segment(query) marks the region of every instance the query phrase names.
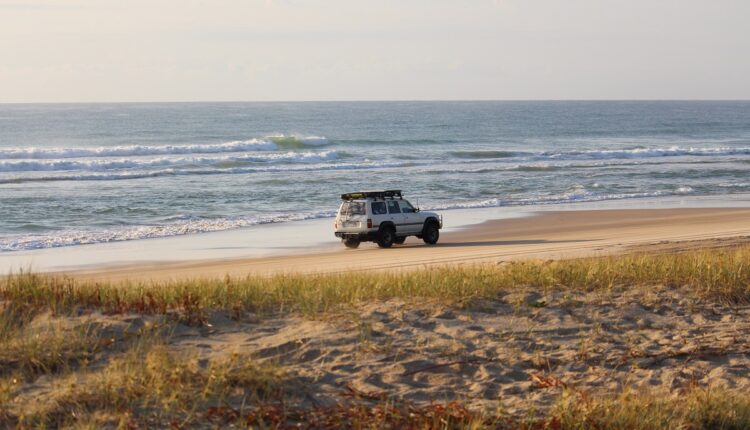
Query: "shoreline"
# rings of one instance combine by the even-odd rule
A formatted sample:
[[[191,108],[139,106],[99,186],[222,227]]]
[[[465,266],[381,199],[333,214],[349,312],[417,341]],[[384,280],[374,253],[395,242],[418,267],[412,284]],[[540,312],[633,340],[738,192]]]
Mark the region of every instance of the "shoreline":
[[[236,276],[265,276],[283,274],[331,274],[355,271],[396,271],[448,265],[479,264],[498,264],[506,261],[528,259],[563,259],[616,254],[651,246],[671,244],[671,251],[678,251],[694,241],[716,240],[727,245],[731,242],[743,243],[750,240],[750,208],[686,208],[682,209],[635,209],[540,212],[528,217],[493,220],[444,233],[438,245],[428,246],[414,238],[409,238],[405,245],[383,250],[372,244],[363,244],[359,249],[349,250],[339,247],[322,249],[317,252],[265,257],[156,264],[145,264],[84,270],[65,273],[83,279],[115,281],[156,281]]]
[[[357,251],[345,250],[333,236],[329,218],[261,225],[240,229],[190,235],[4,253],[0,255],[0,274],[4,275],[21,270],[100,279],[142,279],[154,275],[157,279],[213,276],[282,273],[329,273],[347,270],[377,270],[443,264],[483,263],[506,259],[533,258],[566,258],[619,252],[630,246],[638,246],[661,241],[689,241],[750,235],[750,195],[626,200],[445,210],[446,224],[439,244],[433,248],[424,246],[417,238],[408,238],[406,245],[380,251],[374,244],[364,243]],[[649,216],[647,211],[662,211],[661,215]],[[658,232],[659,225],[666,229]]]

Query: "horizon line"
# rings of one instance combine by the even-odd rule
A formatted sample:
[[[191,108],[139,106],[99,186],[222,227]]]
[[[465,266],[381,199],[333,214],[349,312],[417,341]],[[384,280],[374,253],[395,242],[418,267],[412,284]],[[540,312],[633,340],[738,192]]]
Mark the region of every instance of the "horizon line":
[[[300,100],[187,100],[151,101],[33,101],[11,102],[0,102],[0,105],[45,105],[98,104],[213,104],[222,103],[226,104],[273,103],[417,103],[452,102],[456,103],[465,102],[750,102],[750,98],[745,99],[741,98],[734,99],[708,98],[703,99],[699,98],[649,99],[645,98],[641,99],[587,99],[583,98],[579,99],[574,98],[568,99],[552,98],[550,99],[322,99]]]

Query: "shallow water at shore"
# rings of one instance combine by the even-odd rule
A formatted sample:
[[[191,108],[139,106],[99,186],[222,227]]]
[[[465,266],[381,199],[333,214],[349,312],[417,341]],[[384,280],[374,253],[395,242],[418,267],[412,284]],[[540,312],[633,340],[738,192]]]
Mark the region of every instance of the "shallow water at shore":
[[[360,189],[403,188],[411,200],[426,209],[506,207],[678,196],[731,195],[750,192],[747,170],[750,162],[750,102],[394,102],[390,103],[267,103],[64,105],[0,105],[0,253],[231,230],[255,225],[331,217],[337,207],[339,193]]]
[[[38,272],[61,271],[104,270],[108,268],[127,267],[135,275],[138,267],[148,267],[164,264],[233,261],[274,257],[303,256],[332,253],[343,249],[338,239],[333,236],[332,218],[257,225],[233,230],[159,238],[13,252],[0,253],[0,275],[23,269]],[[482,223],[494,220],[507,220],[526,217],[553,211],[574,211],[608,210],[722,208],[750,208],[750,194],[728,196],[676,197],[545,205],[442,210],[445,224],[443,234],[455,234],[459,239],[470,233],[475,236],[482,233]],[[236,271],[244,266],[240,263],[227,265],[227,270]],[[394,265],[400,257],[392,254]],[[750,223],[743,227],[750,232]],[[346,255],[337,258],[346,262]],[[462,254],[456,250],[456,256]]]

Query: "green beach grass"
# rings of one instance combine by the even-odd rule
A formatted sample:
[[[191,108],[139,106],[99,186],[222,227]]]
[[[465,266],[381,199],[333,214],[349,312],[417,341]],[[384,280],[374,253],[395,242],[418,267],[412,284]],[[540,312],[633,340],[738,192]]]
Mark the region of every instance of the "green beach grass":
[[[323,428],[473,428],[586,429],[750,428],[750,394],[724,390],[692,389],[678,399],[646,391],[628,391],[594,399],[566,389],[552,409],[541,414],[530,412],[527,420],[465,409],[457,403],[417,406],[381,399],[336,406],[291,407],[283,401],[299,382],[273,365],[244,356],[234,356],[219,361],[203,362],[191,352],[172,352],[165,347],[170,331],[179,323],[195,327],[205,326],[211,313],[222,312],[235,319],[293,313],[305,318],[320,318],[367,302],[392,299],[417,302],[428,301],[459,308],[470,307],[479,301],[496,299],[499,293],[527,289],[545,291],[610,292],[645,286],[681,289],[689,300],[742,304],[750,303],[750,246],[657,255],[638,254],[559,261],[512,262],[499,265],[429,269],[399,273],[349,273],[337,275],[299,275],[198,280],[179,282],[109,284],[27,273],[13,274],[0,280],[0,428],[71,427],[75,428],[198,427],[282,428],[300,423]],[[161,324],[117,338],[102,332],[100,324],[65,326],[65,319],[94,313],[112,317],[128,315],[163,317]],[[32,384],[45,377],[47,389],[36,394]]]
[[[97,282],[77,282],[73,279],[23,273],[9,276],[0,283],[0,300],[32,309],[44,309],[56,313],[64,313],[82,309],[94,309],[112,313],[164,313],[172,309],[181,309],[189,316],[200,318],[200,312],[207,310],[238,310],[262,313],[275,312],[297,312],[307,315],[329,312],[339,306],[395,298],[408,300],[432,299],[450,304],[465,304],[477,299],[492,299],[498,292],[527,287],[548,290],[605,291],[642,285],[657,285],[688,288],[693,298],[726,302],[746,302],[750,300],[750,246],[730,249],[693,251],[683,253],[655,255],[641,254],[542,262],[515,262],[494,266],[451,267],[395,273],[348,273],[332,275],[281,275],[268,278],[261,277],[231,278],[155,283],[122,283],[110,285]]]

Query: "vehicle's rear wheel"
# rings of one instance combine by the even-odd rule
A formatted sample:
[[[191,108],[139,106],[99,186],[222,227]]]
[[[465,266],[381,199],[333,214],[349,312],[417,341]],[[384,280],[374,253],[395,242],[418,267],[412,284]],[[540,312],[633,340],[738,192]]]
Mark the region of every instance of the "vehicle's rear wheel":
[[[423,230],[422,237],[423,240],[426,244],[433,245],[437,243],[439,239],[439,230],[438,225],[434,222],[430,222],[425,225]]]
[[[360,244],[360,240],[358,238],[352,237],[348,237],[343,240],[344,245],[348,248],[352,248],[353,249],[357,248]]]
[[[404,243],[406,239],[406,236],[404,236],[398,237],[398,236],[394,239],[394,243],[400,245]]]
[[[393,228],[389,226],[385,226],[380,228],[378,232],[378,237],[377,242],[379,247],[384,248],[389,248],[393,245],[395,238],[396,240],[395,232]]]

